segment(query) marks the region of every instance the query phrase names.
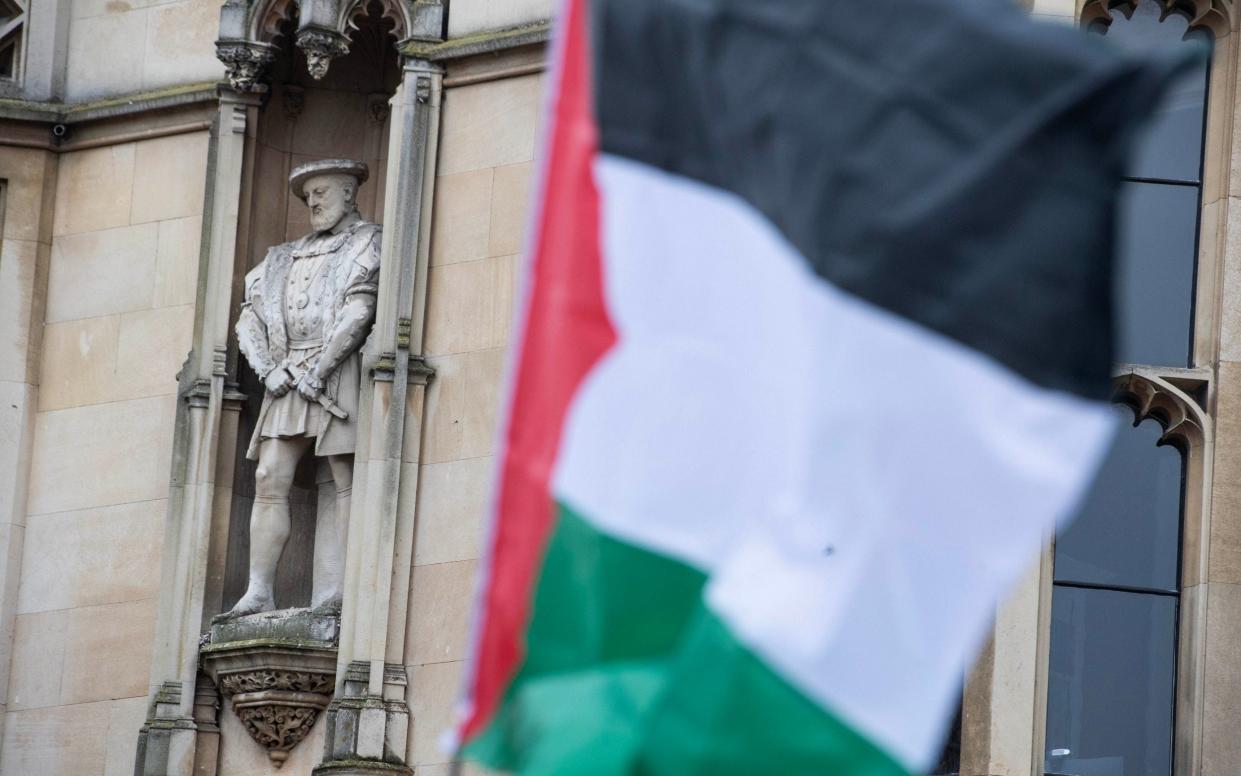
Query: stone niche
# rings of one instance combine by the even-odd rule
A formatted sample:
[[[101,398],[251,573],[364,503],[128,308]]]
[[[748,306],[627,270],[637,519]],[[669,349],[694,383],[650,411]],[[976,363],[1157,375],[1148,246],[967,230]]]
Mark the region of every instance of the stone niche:
[[[306,205],[290,192],[288,180],[291,169],[315,159],[358,159],[369,165],[370,179],[359,189],[358,210],[366,221],[382,222],[389,129],[389,102],[401,78],[396,45],[398,32],[381,2],[360,3],[348,24],[348,50],[312,75],[298,31],[298,3],[269,4],[286,16],[275,23],[279,31],[267,46],[274,58],[253,74],[263,82],[248,90],[262,95],[254,139],[245,157],[234,288],[240,290],[243,276],[263,258],[268,247],[301,237],[311,231]],[[336,672],[339,611],[310,610],[313,583],[326,563],[317,551],[316,534],[333,526],[336,497],[327,463],[306,455],[297,471],[291,495],[291,533],[278,566],[274,591],[278,611],[230,619],[216,617],[200,651],[201,666],[261,750],[238,756],[250,758],[246,773],[264,768],[262,751],[278,768],[301,741],[318,748],[324,725],[317,722],[332,699],[337,682]],[[219,574],[221,590],[216,614],[229,611],[246,589],[249,552],[249,522],[255,494],[255,462],[246,458],[246,447],[256,424],[264,389],[231,340],[228,365],[236,408],[235,449],[223,451],[234,460],[226,545]],[[231,308],[235,317],[241,305],[239,296]]]
[[[370,168],[370,180],[359,189],[359,211],[367,221],[382,222],[389,129],[388,105],[401,76],[392,21],[380,15],[381,5],[372,1],[352,19],[349,53],[336,59],[321,81],[310,76],[303,51],[294,45],[296,18],[288,18],[279,26],[283,33],[275,39],[276,57],[266,72],[267,90],[259,113],[253,158],[247,160],[249,212],[240,233],[236,285],[264,257],[267,247],[303,236],[311,230],[306,206],[289,191],[288,174],[295,166],[315,159],[342,158],[363,160]],[[224,570],[221,612],[230,609],[246,589],[249,551],[249,518],[254,499],[256,462],[245,459],[246,447],[257,422],[264,386],[236,353],[236,342],[230,342],[230,372],[245,400],[241,405],[234,454],[233,493]],[[277,571],[275,593],[279,607],[310,605],[316,558],[316,529],[330,525],[332,520],[316,520],[316,514],[329,515],[334,509],[335,494],[329,470],[306,456],[297,472],[291,494],[292,532]],[[237,315],[240,298],[231,311]]]

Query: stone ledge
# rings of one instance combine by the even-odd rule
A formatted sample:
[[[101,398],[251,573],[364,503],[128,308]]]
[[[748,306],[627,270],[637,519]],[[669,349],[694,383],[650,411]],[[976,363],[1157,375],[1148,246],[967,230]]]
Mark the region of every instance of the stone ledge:
[[[550,36],[550,22],[545,21],[533,24],[485,32],[435,43],[410,41],[401,46],[400,51],[403,56],[435,62],[441,62],[484,54],[494,53],[524,46],[547,43]]]
[[[320,764],[312,770],[313,776],[412,776],[413,770],[407,766],[369,760],[343,760]]]
[[[11,98],[0,99],[0,118],[15,120],[70,125],[205,102],[216,101],[218,94],[218,83],[213,81],[197,83],[77,103],[44,102]]]

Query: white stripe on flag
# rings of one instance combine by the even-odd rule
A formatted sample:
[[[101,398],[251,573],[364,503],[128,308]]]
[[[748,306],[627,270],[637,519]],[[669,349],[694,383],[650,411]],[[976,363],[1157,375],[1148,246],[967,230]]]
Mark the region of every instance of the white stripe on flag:
[[[710,571],[708,602],[743,641],[795,686],[915,770],[927,764],[996,600],[1034,558],[1044,533],[1073,509],[1104,450],[1114,420],[1106,405],[1037,387],[978,352],[844,293],[821,280],[761,214],[731,194],[621,158],[602,156],[595,165],[601,195],[607,296],[620,341],[588,380],[572,409],[554,481],[555,493],[606,533]]]

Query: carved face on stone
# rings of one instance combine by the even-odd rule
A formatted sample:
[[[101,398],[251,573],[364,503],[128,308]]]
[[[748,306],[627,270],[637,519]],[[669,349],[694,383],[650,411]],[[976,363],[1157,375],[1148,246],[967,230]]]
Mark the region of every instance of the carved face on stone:
[[[310,218],[312,226],[316,231],[324,231],[332,229],[347,215],[355,210],[357,183],[353,176],[341,174],[330,174],[313,177],[307,180],[303,187],[306,203],[310,210]]]

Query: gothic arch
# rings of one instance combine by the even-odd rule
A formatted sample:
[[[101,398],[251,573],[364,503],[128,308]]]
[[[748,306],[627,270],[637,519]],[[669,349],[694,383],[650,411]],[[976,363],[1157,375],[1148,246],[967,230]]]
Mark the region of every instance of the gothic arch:
[[[394,24],[392,33],[399,42],[411,39],[438,40],[442,38],[444,21],[442,0],[280,0],[226,0],[221,11],[220,35],[216,43],[218,58],[225,64],[231,87],[238,92],[263,92],[265,87],[259,82],[263,72],[274,60],[277,48],[290,43],[283,40],[283,27],[287,22],[294,21],[293,43],[305,53],[309,72],[316,79],[324,78],[332,60],[349,53],[355,17],[377,6],[381,17]]]
[[[1217,37],[1223,37],[1232,29],[1234,0],[1156,0],[1162,8],[1165,16],[1172,13],[1179,13],[1188,17],[1190,28],[1200,27],[1209,29]],[[1110,25],[1114,18],[1113,12],[1131,13],[1138,0],[1086,0],[1081,9],[1080,15],[1081,25],[1088,26],[1095,24]]]
[[[1137,369],[1114,376],[1112,386],[1112,401],[1126,405],[1134,412],[1135,426],[1149,418],[1156,420],[1164,431],[1158,444],[1173,446],[1185,453],[1192,449],[1199,448],[1207,441],[1207,435],[1210,424],[1205,412],[1189,394],[1162,377]]]

